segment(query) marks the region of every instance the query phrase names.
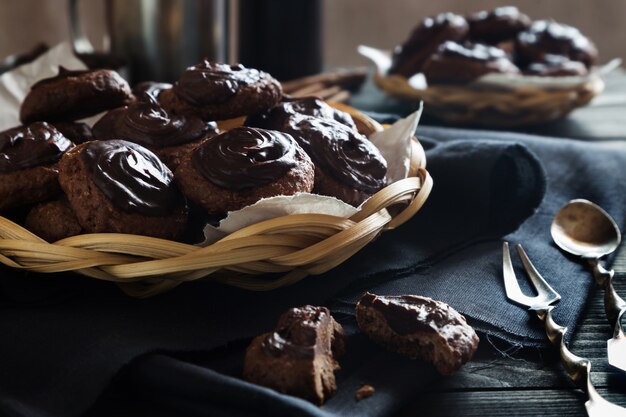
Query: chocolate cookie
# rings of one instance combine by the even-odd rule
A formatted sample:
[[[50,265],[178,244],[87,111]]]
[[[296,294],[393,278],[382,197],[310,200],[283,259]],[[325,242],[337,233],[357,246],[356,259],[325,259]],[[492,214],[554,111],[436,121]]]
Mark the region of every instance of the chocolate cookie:
[[[181,233],[186,225],[187,213],[186,205],[173,180],[173,173],[149,150],[134,143],[120,140],[86,142],[78,146],[64,156],[59,164],[59,181],[80,224],[85,231],[92,233],[125,233],[151,236],[175,240]]]
[[[542,20],[534,22],[529,29],[518,34],[516,41],[516,50],[521,63],[526,64],[545,61],[545,55],[561,55],[569,58],[570,60],[583,62],[588,69],[596,62],[598,53],[594,44],[577,29],[571,26],[551,21]]]
[[[367,292],[356,305],[356,317],[359,328],[373,340],[391,350],[408,356],[413,359],[419,358],[432,363],[442,375],[451,375],[462,365],[471,359],[478,346],[479,339],[473,328],[467,325],[465,318],[447,304],[424,297],[412,295],[392,296],[378,296]]]
[[[314,167],[310,159],[290,135],[275,131],[246,127],[237,127],[208,140],[184,157],[175,173],[176,179],[183,193],[191,200],[203,207],[211,214],[226,213],[254,203],[260,199],[280,195],[290,195],[300,192],[309,192],[313,189]]]
[[[282,89],[279,82],[268,74],[255,69],[247,68],[242,65],[230,65],[210,62],[206,60],[200,64],[187,68],[172,89],[165,90],[158,96],[162,106],[167,109],[179,114],[198,116],[204,120],[223,120],[251,114],[266,110],[279,102],[282,96]]]
[[[315,165],[315,183],[314,192],[323,195],[333,196],[353,206],[357,206],[386,185],[387,162],[376,147],[364,136],[340,123],[329,119],[322,119],[301,115],[297,115],[289,118],[283,131],[291,134],[310,157]]]
[[[94,115],[100,112],[123,105],[132,98],[131,90],[127,82],[115,71],[106,69],[81,71],[70,71],[60,66],[58,76],[41,80],[32,86],[30,91],[23,101],[20,111],[20,120],[25,124],[38,120],[49,121],[71,121]]]
[[[426,62],[422,68],[428,84],[457,84],[468,83],[488,73],[500,73],[519,74],[519,69],[511,61],[503,50],[495,47],[480,44],[464,45],[449,41],[441,45],[436,52]]]
[[[247,117],[245,123],[246,126],[258,127],[273,130],[282,130],[290,117],[298,114],[312,116],[318,118],[334,120],[345,125],[350,128],[356,130],[356,126],[351,116],[347,113],[332,107],[316,96],[302,98],[283,98],[283,101],[266,112],[258,113]]]
[[[93,139],[93,135],[91,127],[85,123],[75,122],[58,121],[53,123],[53,126],[66,137],[71,140],[75,144],[80,144],[89,141]]]
[[[501,42],[515,38],[518,33],[529,28],[532,21],[528,16],[520,12],[517,7],[509,6],[504,7],[499,7],[489,12],[483,11],[473,14],[468,20],[470,26],[470,30],[469,34],[471,41],[475,42],[495,45]]]
[[[72,142],[50,125],[44,122],[37,122],[30,125],[10,129],[0,133],[0,210],[5,210],[20,206],[44,201],[51,198],[60,193],[57,163],[63,154],[74,146]]]
[[[544,61],[540,62],[532,62],[523,70],[524,74],[542,76],[580,76],[588,74],[588,70],[584,63],[577,61],[570,61],[567,57],[559,55],[551,55],[549,54],[544,56]]]
[[[336,392],[336,384],[334,372],[340,368],[336,358],[344,352],[344,338],[343,329],[333,318],[327,308],[307,305],[299,308],[293,308],[281,315],[273,332],[262,334],[254,339],[247,349],[244,364],[243,377],[248,381],[271,388],[282,393],[297,396],[319,405]]]
[[[59,199],[43,203],[32,208],[28,214],[25,221],[25,227],[32,232],[45,240],[49,242],[53,242],[82,233],[82,228],[79,223],[66,198]]]
[[[168,89],[172,89],[173,85],[169,83],[156,82],[152,81],[146,81],[138,84],[133,87],[133,95],[139,100],[143,101],[147,101],[151,97],[158,100],[161,92]]]
[[[422,66],[432,53],[436,51],[440,44],[448,40],[460,42],[465,39],[469,31],[469,25],[464,17],[451,13],[443,13],[433,17],[429,17],[422,20],[420,24],[416,27],[405,42],[394,49],[391,68],[389,70],[389,74],[398,74],[408,78],[417,73],[421,72]]]
[[[121,139],[137,143],[151,150],[173,171],[179,164],[182,157],[191,151],[205,140],[218,134],[217,125],[213,122],[205,122],[195,116],[176,115],[161,108],[153,97],[149,97],[144,101],[138,101],[128,106],[118,108],[110,111],[106,114],[93,126],[94,137],[99,140]]]

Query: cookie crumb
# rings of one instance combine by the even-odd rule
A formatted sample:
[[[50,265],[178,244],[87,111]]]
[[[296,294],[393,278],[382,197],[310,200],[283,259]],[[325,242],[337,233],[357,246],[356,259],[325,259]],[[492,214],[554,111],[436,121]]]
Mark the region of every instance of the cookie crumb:
[[[365,384],[360,388],[356,391],[355,396],[358,401],[359,401],[365,398],[369,397],[375,393],[375,388],[369,384]]]

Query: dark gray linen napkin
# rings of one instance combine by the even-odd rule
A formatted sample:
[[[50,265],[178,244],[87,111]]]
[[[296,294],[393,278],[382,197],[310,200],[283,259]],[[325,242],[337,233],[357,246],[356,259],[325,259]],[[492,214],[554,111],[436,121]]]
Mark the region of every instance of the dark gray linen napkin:
[[[513,342],[523,340],[539,344],[539,333],[524,311],[499,300],[501,288],[498,260],[500,238],[517,230],[520,224],[533,224],[536,235],[551,215],[543,212],[544,203],[533,217],[546,189],[544,172],[531,147],[547,167],[548,193],[557,191],[559,198],[587,196],[603,205],[624,186],[616,181],[596,181],[590,184],[595,191],[582,195],[588,170],[574,174],[569,168],[589,167],[607,155],[610,164],[621,164],[616,171],[600,169],[599,176],[624,175],[625,154],[562,140],[550,140],[512,135],[505,138],[440,129],[420,129],[419,134],[436,139],[423,141],[429,145],[429,168],[435,180],[435,188],[423,211],[397,230],[385,234],[346,263],[324,275],[311,277],[292,287],[268,293],[253,293],[208,283],[188,283],[169,293],[145,301],[126,298],[113,285],[71,275],[48,277],[19,274],[4,268],[0,275],[0,331],[4,335],[0,350],[0,412],[10,416],[73,416],[85,411],[124,365],[137,391],[149,386],[148,400],[175,406],[185,404],[179,411],[193,413],[194,401],[208,389],[217,389],[216,412],[203,415],[238,415],[237,407],[255,399],[267,415],[311,415],[351,410],[354,392],[340,391],[335,398],[336,406],[317,409],[295,399],[252,386],[234,378],[164,354],[205,351],[269,330],[285,308],[308,303],[333,305],[336,313],[350,312],[352,303],[365,288],[388,293],[418,292],[445,295],[440,297],[471,317],[474,311],[481,327]],[[380,368],[375,374],[387,379],[385,394],[364,406],[371,415],[387,415],[392,409],[390,404],[402,404],[402,395],[415,389],[409,378],[397,380],[392,375],[424,368],[423,364],[394,359],[371,347],[360,334],[353,335],[356,351],[372,352],[369,359],[347,368],[355,371],[344,378],[373,371],[365,365],[375,361]],[[465,287],[485,285],[505,309],[484,310],[480,299],[462,298]],[[585,298],[583,290],[567,315],[567,324],[574,325]],[[573,266],[581,277],[585,268],[561,256],[556,261]],[[236,351],[230,375],[239,375]],[[355,332],[351,317],[345,316],[344,324]],[[422,281],[430,284],[434,289],[413,286]],[[607,210],[623,221],[623,212]],[[470,268],[478,260],[485,268]],[[283,406],[290,411],[272,413]],[[570,162],[577,159],[587,160],[586,164]],[[582,285],[590,285],[586,275]],[[533,247],[528,250],[535,261]],[[276,404],[284,399],[289,405]]]
[[[313,407],[305,401],[250,384],[238,379],[245,347],[232,348],[229,355],[202,362],[162,355],[153,355],[134,363],[129,378],[142,402],[162,405],[167,410],[183,410],[187,415],[270,416],[390,416],[413,400],[415,392],[438,382],[439,378],[431,367],[418,361],[410,361],[377,348],[358,332],[353,319],[354,304],[365,289],[383,294],[418,293],[447,301],[468,316],[471,323],[485,334],[527,346],[545,345],[545,335],[537,320],[525,310],[506,302],[501,281],[501,238],[493,237],[502,231],[506,240],[523,243],[536,266],[563,297],[555,312],[555,320],[572,328],[580,318],[592,280],[586,267],[575,259],[566,257],[550,242],[549,225],[555,212],[569,199],[582,197],[597,202],[613,215],[622,229],[626,220],[625,190],[626,148],[624,144],[590,144],[562,139],[470,132],[459,130],[419,128],[418,134],[436,139],[423,141],[433,146],[428,153],[430,171],[439,182],[428,207],[395,237],[403,242],[403,250],[393,254],[395,248],[382,248],[380,259],[418,257],[426,251],[419,233],[432,233],[436,227],[446,238],[429,235],[433,257],[383,277],[372,276],[354,283],[331,301],[334,312],[347,330],[349,353],[341,362],[343,368],[338,375],[339,392],[321,408]],[[525,190],[536,166],[532,157],[523,156],[531,148],[545,166],[546,184],[545,196],[534,213],[515,230],[498,215],[505,210],[514,218],[535,205],[524,200],[540,196]],[[492,177],[492,193],[483,194],[473,186],[472,179],[480,168],[506,176],[506,180]],[[490,146],[503,151],[494,171],[467,162],[477,153],[494,152]],[[372,384],[377,390],[373,397],[357,402],[353,394],[364,383]],[[477,206],[485,216],[468,216]],[[446,169],[451,161],[462,170]],[[406,267],[412,261],[405,258],[405,262],[395,263]],[[519,195],[509,193],[514,185]],[[534,187],[542,188],[541,180]],[[439,219],[447,219],[445,226]]]
[[[622,231],[626,222],[626,145],[622,142],[591,143],[555,138],[541,138],[529,135],[447,129],[421,128],[416,132],[444,142],[482,137],[486,140],[496,139],[508,142],[523,143],[538,156],[546,171],[547,186],[544,199],[533,215],[525,221],[519,229],[505,236],[504,240],[523,244],[536,267],[562,297],[555,311],[555,320],[572,328],[577,323],[593,283],[587,266],[575,258],[564,255],[551,240],[549,226],[557,210],[570,200],[576,198],[586,198],[600,205],[614,217]],[[459,307],[462,312],[473,319],[473,324],[479,329],[513,342],[521,343],[526,346],[537,346],[545,343],[544,331],[536,319],[520,308],[510,304],[502,305],[505,296],[501,281],[501,240],[471,246],[457,252],[448,260],[440,263],[413,280],[409,277],[401,278],[394,283],[387,282],[374,290],[383,292],[415,282],[414,289],[435,298],[439,298]],[[456,279],[472,284],[468,285],[452,286]],[[461,271],[454,264],[468,265]],[[500,309],[507,312],[499,316],[494,312]],[[524,276],[523,269],[518,268],[518,275]],[[484,280],[475,280],[475,276],[484,276]]]

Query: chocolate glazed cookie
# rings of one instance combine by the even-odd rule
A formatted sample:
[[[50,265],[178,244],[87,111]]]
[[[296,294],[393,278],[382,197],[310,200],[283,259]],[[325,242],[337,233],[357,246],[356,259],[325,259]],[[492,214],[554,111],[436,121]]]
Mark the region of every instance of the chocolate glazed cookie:
[[[426,297],[412,295],[390,296],[380,296],[366,292],[356,305],[356,317],[359,328],[373,340],[390,350],[407,356],[413,359],[420,358],[433,364],[442,375],[451,375],[472,358],[479,344],[479,339],[472,327],[467,324],[465,317],[445,303]]]
[[[315,164],[315,185],[314,192],[323,195],[333,196],[353,206],[357,206],[386,185],[387,163],[376,147],[364,136],[340,123],[327,119],[319,119],[308,116],[299,115],[290,118],[284,130],[292,135],[309,155]]]
[[[28,126],[13,128],[0,133],[0,211],[28,204],[44,201],[60,193],[58,181],[58,173],[57,162],[65,152],[74,147],[73,143],[59,132],[52,126],[44,122],[37,122]]]
[[[435,54],[430,57],[422,68],[428,84],[455,84],[468,83],[488,73],[500,73],[519,74],[519,69],[510,60],[504,50],[494,47],[480,44],[468,45],[462,45],[449,41],[441,45]]]
[[[318,118],[334,120],[352,129],[357,130],[356,126],[351,116],[347,113],[332,107],[318,97],[311,97],[299,98],[295,99],[291,98],[284,98],[283,101],[266,112],[258,113],[247,117],[245,124],[248,126],[257,127],[274,130],[282,130],[290,117],[298,114],[312,116]]]
[[[23,101],[20,111],[20,120],[25,124],[38,120],[51,121],[71,121],[94,115],[100,112],[123,105],[132,99],[131,91],[127,82],[114,70],[70,71],[60,66],[58,76],[41,80],[32,86],[30,91]]]
[[[45,202],[37,205],[30,210],[25,220],[25,227],[38,236],[49,242],[53,242],[82,233],[82,228],[79,223],[66,198],[64,196],[55,200]]]
[[[529,28],[531,24],[531,19],[526,15],[520,12],[517,7],[509,6],[504,7],[499,7],[489,12],[483,11],[474,14],[468,20],[470,27],[470,37],[471,41],[495,45],[508,40],[514,39],[518,33]]]
[[[71,140],[75,144],[80,144],[84,142],[89,141],[93,139],[93,135],[91,127],[85,123],[79,122],[72,122],[60,121],[55,123],[54,121],[53,126],[66,137]]]
[[[532,62],[523,70],[524,74],[542,76],[581,76],[589,73],[584,63],[577,61],[573,61],[564,56],[558,55],[551,55],[549,54],[544,56],[544,60],[540,62]]]
[[[173,88],[162,91],[159,97],[162,106],[178,114],[193,115],[206,120],[223,120],[264,111],[279,102],[282,96],[282,89],[279,82],[266,73],[255,69],[247,68],[242,65],[230,65],[205,61],[200,64],[187,68]]]
[[[546,55],[562,55],[573,61],[578,61],[583,62],[588,69],[596,62],[598,53],[594,44],[577,29],[571,26],[551,21],[540,20],[542,21],[535,21],[528,30],[519,33],[516,42],[516,49],[520,61],[524,64],[528,64],[532,62],[544,62]]]
[[[155,153],[171,170],[175,170],[183,156],[191,151],[205,140],[218,134],[217,125],[213,122],[205,122],[195,116],[176,115],[160,107],[155,98],[147,97],[145,101],[139,101],[128,106],[115,109],[109,112],[93,126],[94,137],[100,140],[121,139],[137,143],[146,147]]]
[[[161,92],[165,90],[169,89],[173,87],[173,85],[169,83],[165,83],[150,81],[144,81],[134,86],[132,91],[137,100],[146,101],[151,97],[158,100]]]
[[[413,31],[407,40],[402,45],[395,47],[392,58],[392,65],[389,70],[389,74],[398,74],[408,78],[417,73],[421,72],[422,66],[431,54],[444,42],[448,40],[459,42],[466,38],[469,31],[469,25],[464,17],[451,13],[443,13],[433,17],[425,18]]]
[[[173,180],[173,173],[149,150],[134,143],[120,140],[86,142],[65,155],[59,165],[59,181],[80,224],[85,231],[92,233],[104,233],[108,232],[136,234],[175,240],[181,233],[186,225],[187,213],[186,205]]]
[[[334,372],[340,368],[337,358],[345,352],[344,330],[334,319],[327,308],[307,305],[291,309],[281,315],[273,331],[256,337],[247,348],[244,361],[243,378],[251,382],[268,387],[280,392],[300,397],[319,405],[335,393],[337,388]]]
[[[313,189],[314,168],[310,159],[290,135],[275,131],[245,127],[238,127],[209,139],[184,158],[174,174],[182,191],[188,198],[204,208],[210,214],[226,213],[254,203],[263,198],[281,195],[290,195],[300,192],[309,192]]]

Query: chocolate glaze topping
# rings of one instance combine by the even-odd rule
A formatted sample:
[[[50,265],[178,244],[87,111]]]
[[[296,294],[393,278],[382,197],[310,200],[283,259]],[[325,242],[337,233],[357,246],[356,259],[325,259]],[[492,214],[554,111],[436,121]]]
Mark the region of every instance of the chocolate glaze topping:
[[[511,61],[504,50],[494,47],[481,44],[470,44],[462,45],[455,42],[447,41],[439,47],[436,53],[432,55],[424,65],[423,71],[429,84],[444,83],[464,83],[469,82],[487,73],[519,73],[519,69]]]
[[[438,48],[437,55],[444,57],[460,57],[470,59],[476,61],[481,61],[485,62],[499,60],[497,59],[507,58],[505,51],[499,48],[494,47],[481,44],[470,44],[462,45],[455,42],[447,41]]]
[[[246,120],[246,125],[256,127],[275,130],[282,130],[289,117],[297,114],[312,116],[318,118],[334,120],[356,130],[356,126],[351,116],[347,113],[332,107],[319,98],[314,96],[302,98],[294,99],[285,98],[283,101],[266,112],[249,116]]]
[[[37,86],[46,84],[54,82],[71,77],[82,75],[93,71],[91,70],[69,70],[62,66],[58,67],[58,74],[53,77],[43,79],[34,84],[31,89]]]
[[[551,55],[549,54],[544,56],[544,60],[540,62],[534,62],[530,64],[525,68],[524,73],[529,75],[550,76],[580,76],[588,73],[587,68],[583,62],[569,60],[568,58],[560,55]]]
[[[173,87],[172,84],[150,81],[146,81],[138,84],[133,88],[133,93],[138,99],[143,101],[147,100],[151,97],[157,99],[162,91]]]
[[[51,164],[57,161],[65,152],[74,147],[73,143],[52,126],[45,122],[36,122],[27,126],[23,126],[10,129],[0,133],[0,173],[5,173],[41,165]]]
[[[159,160],[157,156],[147,149],[134,143],[121,140],[111,140],[109,141],[93,141],[86,144],[83,154],[86,164],[91,170],[92,179],[99,189],[118,207],[123,210],[150,216],[158,216],[170,214],[176,206],[181,204],[182,198],[174,184],[172,172]]]
[[[208,180],[219,187],[234,190],[242,190],[272,182],[286,174],[292,167],[296,166],[296,143],[291,135],[276,131],[247,127],[237,127],[212,138],[196,149],[192,155],[192,161],[197,170]]]
[[[217,104],[225,102],[245,86],[252,84],[258,81],[263,77],[263,73],[255,69],[247,68],[240,64],[236,65],[230,65],[219,63],[214,63],[204,60],[203,62],[194,66],[187,68],[173,88],[176,94],[182,99],[194,105]]]
[[[319,332],[325,331],[329,328],[328,323],[331,318],[329,310],[324,307],[316,307],[308,305],[300,308],[293,308],[284,313],[279,319],[274,331],[268,335],[261,345],[266,354],[274,356],[279,356],[283,354],[299,357],[313,357],[315,353],[316,349],[324,349],[323,344],[317,344]],[[325,336],[330,339],[330,334]]]
[[[439,332],[444,326],[452,324],[465,325],[461,320],[461,316],[444,303],[425,297],[412,295],[392,296],[378,296],[368,292],[360,299],[360,304],[378,310],[385,318],[390,328],[400,335],[405,335],[417,332]]]
[[[376,147],[364,136],[340,123],[330,119],[319,119],[308,116],[294,116],[289,119],[285,131],[293,135],[296,140],[309,155],[315,164],[320,166],[327,173],[342,183],[349,185],[366,192],[375,192],[386,185],[387,163]]]
[[[518,33],[530,27],[531,23],[531,19],[526,15],[520,12],[518,8],[513,6],[497,7],[490,12],[486,11],[482,11],[475,14],[468,19],[470,26],[470,36],[472,40],[494,44],[505,40],[514,38]]]
[[[423,63],[441,43],[447,40],[460,41],[464,39],[469,31],[469,25],[466,19],[462,16],[451,13],[442,13],[436,16],[424,18],[421,22],[411,33],[408,39],[401,45],[396,47],[393,52],[392,63],[389,73],[403,75],[407,78],[416,73],[419,72]]]
[[[213,122],[204,122],[199,117],[176,115],[171,113],[160,107],[153,97],[148,97],[146,101],[138,101],[128,106],[111,110],[96,123],[93,128],[94,137],[100,140],[115,139],[128,140],[145,146],[158,148],[178,145],[190,142],[204,137],[208,134],[217,134],[217,125]]]
[[[533,23],[529,29],[518,34],[517,41],[520,48],[518,48],[523,59],[529,61],[541,61],[546,54],[563,55],[569,57],[571,60],[583,62],[589,68],[597,58],[597,50],[594,44],[577,29],[577,28],[552,21],[540,20]]]

